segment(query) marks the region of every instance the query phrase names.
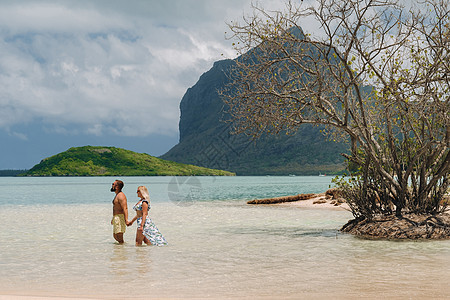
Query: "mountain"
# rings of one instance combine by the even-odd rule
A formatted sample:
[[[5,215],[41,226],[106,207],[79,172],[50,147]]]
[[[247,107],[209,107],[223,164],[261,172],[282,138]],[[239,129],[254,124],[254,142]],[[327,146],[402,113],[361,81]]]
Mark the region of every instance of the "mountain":
[[[175,176],[184,175],[188,176],[193,175],[235,175],[234,173],[218,170],[214,170],[201,167],[168,161],[148,155],[144,153],[138,153],[123,149],[113,147],[85,146],[83,147],[70,148],[66,151],[50,157],[43,160],[21,176]]]
[[[223,113],[224,104],[218,93],[229,81],[227,75],[235,60],[223,60],[214,63],[213,67],[201,76],[196,84],[187,90],[181,101],[180,106],[181,115],[179,124],[180,142],[160,158],[179,162],[231,171],[239,175],[286,175],[290,174],[301,175],[336,174],[344,171],[344,158],[339,154],[348,152],[348,144],[331,142],[319,131],[323,128],[307,124],[301,126],[294,135],[266,135],[254,141],[245,135],[232,135],[230,125],[226,121],[230,118]]]

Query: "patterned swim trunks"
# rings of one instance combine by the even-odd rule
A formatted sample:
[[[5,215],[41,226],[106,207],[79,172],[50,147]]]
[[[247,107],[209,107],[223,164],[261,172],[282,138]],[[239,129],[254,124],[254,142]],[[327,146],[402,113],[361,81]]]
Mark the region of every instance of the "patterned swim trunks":
[[[124,214],[116,214],[118,215],[114,215],[112,221],[113,228],[113,232],[114,234],[121,233],[125,233],[126,229],[126,224],[124,216]]]

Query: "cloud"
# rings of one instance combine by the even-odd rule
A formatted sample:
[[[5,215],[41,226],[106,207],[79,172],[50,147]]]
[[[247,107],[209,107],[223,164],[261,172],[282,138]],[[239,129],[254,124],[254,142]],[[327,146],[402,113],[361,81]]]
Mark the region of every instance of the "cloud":
[[[15,137],[20,140],[27,141],[28,141],[28,136],[25,134],[17,132],[8,132],[9,135]]]
[[[0,97],[0,130],[6,130],[17,125],[34,123],[46,130],[62,134],[84,134],[101,136],[107,132],[125,136],[144,136],[156,133],[176,136],[179,119],[179,103],[185,91],[197,81],[200,75],[208,70],[214,62],[224,57],[233,57],[231,42],[224,40],[225,22],[242,16],[244,8],[248,10],[250,1],[231,0],[227,2],[215,0],[189,1],[105,1],[1,1],[0,6]],[[270,6],[279,5],[279,1],[267,1]]]

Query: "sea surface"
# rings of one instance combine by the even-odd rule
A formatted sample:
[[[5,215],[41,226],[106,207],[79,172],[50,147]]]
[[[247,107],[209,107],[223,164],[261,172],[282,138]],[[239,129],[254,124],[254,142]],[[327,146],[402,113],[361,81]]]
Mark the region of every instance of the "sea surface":
[[[450,241],[374,241],[343,234],[338,231],[352,216],[351,212],[283,206],[254,206],[245,204],[250,199],[309,193],[325,192],[331,185],[331,177],[264,177],[121,177],[125,184],[124,191],[128,198],[129,218],[134,216],[133,206],[137,201],[136,190],[139,185],[147,185],[151,198],[151,217],[169,243],[167,247],[146,246],[138,247],[134,245],[136,225],[127,228],[124,245],[118,245],[113,241],[111,221],[113,193],[109,191],[114,177],[0,177],[0,295],[22,295],[119,299],[126,298],[190,298],[263,299],[450,299]]]

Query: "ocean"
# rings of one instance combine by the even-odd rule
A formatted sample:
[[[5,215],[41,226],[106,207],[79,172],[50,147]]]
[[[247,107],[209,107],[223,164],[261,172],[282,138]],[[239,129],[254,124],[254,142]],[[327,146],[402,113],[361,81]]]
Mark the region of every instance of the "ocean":
[[[304,193],[320,193],[332,186],[330,177],[308,176],[277,177],[273,176],[247,177],[228,177],[0,177],[0,219],[2,223],[0,234],[0,295],[46,296],[103,298],[107,299],[142,298],[306,299],[314,298],[353,299],[359,298],[416,299],[428,298],[439,299],[450,298],[450,291],[447,280],[450,275],[450,241],[390,241],[368,240],[340,233],[339,229],[353,216],[347,211],[263,205],[259,206],[247,205],[246,200]],[[116,244],[112,236],[111,215],[113,194],[109,190],[115,178],[125,181],[124,191],[128,198],[129,220],[134,216],[133,205],[137,202],[136,189],[139,185],[148,186],[151,199],[151,217],[169,243],[166,247],[146,246],[136,247],[134,243],[136,224],[126,229],[124,246]]]

